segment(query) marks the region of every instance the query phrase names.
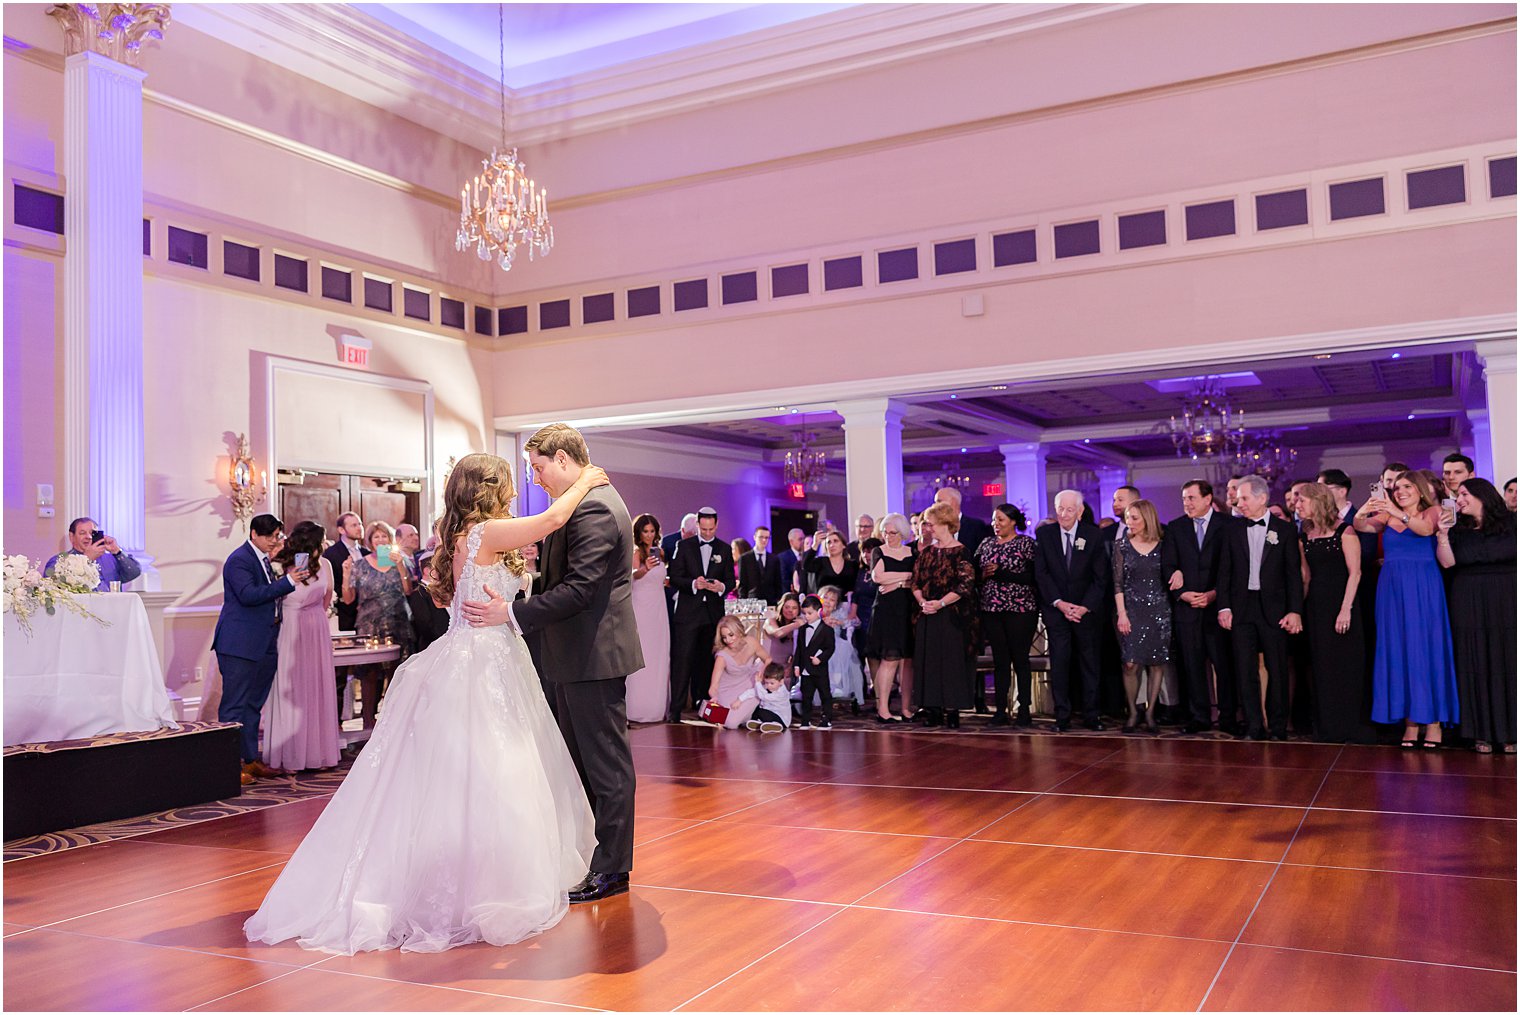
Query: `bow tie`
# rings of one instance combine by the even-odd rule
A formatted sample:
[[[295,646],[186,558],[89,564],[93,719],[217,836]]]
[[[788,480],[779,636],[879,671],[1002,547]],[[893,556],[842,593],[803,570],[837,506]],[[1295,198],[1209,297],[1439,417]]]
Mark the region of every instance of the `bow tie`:
[[[1259,526],[1266,527],[1268,524],[1268,520],[1265,516],[1257,520],[1248,522],[1249,526]]]
[[[699,546],[711,546],[714,541],[712,540],[699,540]]]

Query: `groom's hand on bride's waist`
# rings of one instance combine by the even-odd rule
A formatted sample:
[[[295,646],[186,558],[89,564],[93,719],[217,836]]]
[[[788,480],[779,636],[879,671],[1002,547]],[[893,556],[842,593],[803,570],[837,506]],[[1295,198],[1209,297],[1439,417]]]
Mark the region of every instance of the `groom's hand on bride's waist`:
[[[462,604],[461,612],[471,626],[478,627],[508,624],[517,629],[511,614],[511,603],[487,585],[482,588],[488,597],[487,601],[466,601]]]

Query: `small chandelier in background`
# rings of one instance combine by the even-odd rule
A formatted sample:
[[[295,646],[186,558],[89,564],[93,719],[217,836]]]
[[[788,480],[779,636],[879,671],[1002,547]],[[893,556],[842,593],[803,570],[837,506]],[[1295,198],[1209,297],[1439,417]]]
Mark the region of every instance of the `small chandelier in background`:
[[[1246,473],[1260,476],[1273,488],[1290,476],[1297,460],[1297,450],[1285,447],[1277,433],[1263,433],[1254,436],[1251,442],[1241,450],[1238,456],[1239,468]]]
[[[971,477],[966,474],[953,471],[950,463],[945,463],[943,472],[933,477],[930,481],[930,485],[936,490],[947,487],[962,490],[969,488],[972,482]]]
[[[1244,412],[1232,407],[1223,386],[1216,377],[1208,377],[1195,387],[1183,401],[1181,421],[1176,415],[1171,416],[1169,426],[1172,441],[1179,457],[1187,456],[1195,461],[1210,458],[1223,462],[1239,456],[1244,443]]]
[[[504,4],[498,4],[499,35],[501,143],[482,164],[482,171],[461,188],[461,218],[456,240],[456,250],[462,252],[473,245],[480,260],[495,260],[502,270],[510,271],[518,245],[526,245],[530,259],[549,254],[554,242],[554,231],[548,220],[546,190],[529,177],[515,147],[509,148],[506,141],[506,117],[504,39]]]
[[[805,489],[815,488],[824,478],[826,467],[826,453],[812,448],[812,443],[816,438],[815,434],[808,432],[799,432],[797,436],[797,446],[786,452],[783,466],[784,482],[788,485],[799,484]]]

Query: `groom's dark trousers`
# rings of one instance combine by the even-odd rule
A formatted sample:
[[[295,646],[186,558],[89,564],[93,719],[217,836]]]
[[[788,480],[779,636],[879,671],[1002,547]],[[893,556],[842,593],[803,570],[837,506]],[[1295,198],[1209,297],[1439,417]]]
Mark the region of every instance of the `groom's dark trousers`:
[[[538,635],[542,680],[553,689],[557,721],[582,780],[594,814],[597,845],[589,866],[591,873],[614,874],[631,871],[633,858],[635,773],[627,736],[625,691],[627,674],[643,669],[644,662],[631,602],[632,527],[625,504],[611,486],[590,490],[564,527],[546,538],[542,549],[543,591],[512,605],[513,618],[525,638]]]

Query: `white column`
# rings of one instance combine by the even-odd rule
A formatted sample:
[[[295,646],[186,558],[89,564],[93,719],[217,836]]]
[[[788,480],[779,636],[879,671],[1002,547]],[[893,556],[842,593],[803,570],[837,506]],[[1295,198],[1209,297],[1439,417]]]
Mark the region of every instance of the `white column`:
[[[885,513],[903,512],[904,486],[902,460],[902,406],[892,400],[881,398],[836,403],[835,409],[844,419],[847,498],[850,517],[847,524],[839,523],[842,530],[853,531],[853,521],[864,513],[878,519]]]
[[[1516,410],[1517,388],[1516,374],[1517,368],[1516,341],[1512,339],[1480,342],[1476,346],[1477,357],[1483,366],[1487,401],[1487,425],[1492,474],[1489,478],[1502,490],[1503,484],[1517,473],[1517,419]],[[1475,444],[1479,438],[1475,422]]]
[[[65,63],[66,254],[65,259],[65,494],[69,517],[89,515],[145,566],[139,587],[157,591],[158,575],[145,551],[142,212],[142,71],[88,50],[68,57]]]
[[[1039,520],[1052,514],[1053,510],[1047,491],[1046,477],[1048,449],[1038,442],[1021,442],[999,446],[1005,462],[1007,501],[1025,512],[1030,534]]]
[[[1129,471],[1127,467],[1115,466],[1100,466],[1095,469],[1099,484],[1099,493],[1100,503],[1092,505],[1096,520],[1112,514],[1111,506],[1113,496],[1119,487],[1129,484]]]
[[[1470,426],[1470,446],[1466,448],[1474,462],[1475,475],[1491,479],[1494,475],[1494,448],[1489,423],[1489,414],[1487,409],[1469,409],[1467,413]],[[1504,479],[1495,480],[1496,485],[1502,487]]]

